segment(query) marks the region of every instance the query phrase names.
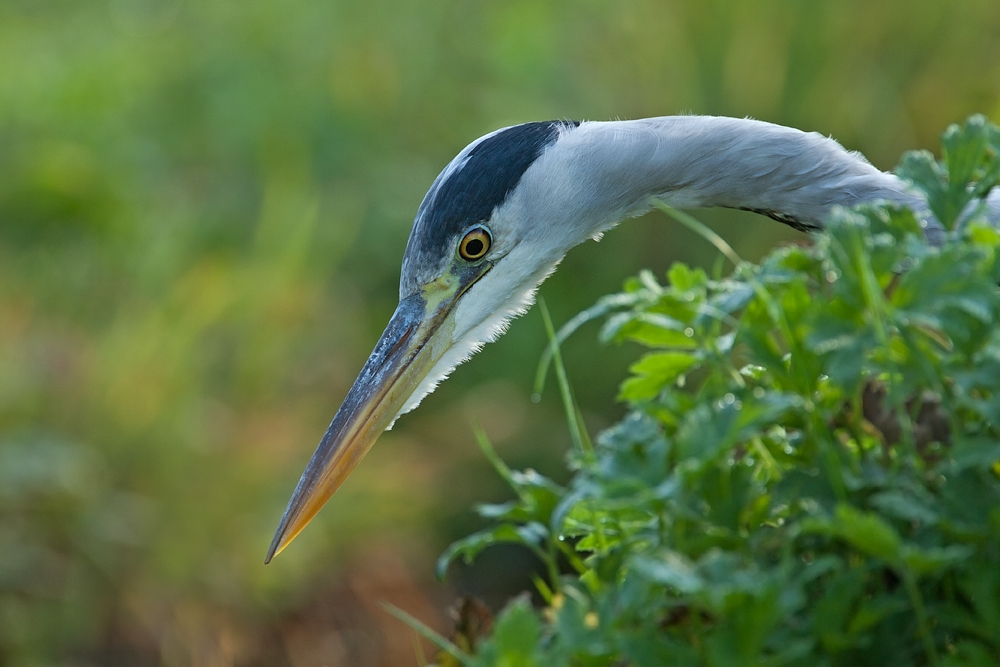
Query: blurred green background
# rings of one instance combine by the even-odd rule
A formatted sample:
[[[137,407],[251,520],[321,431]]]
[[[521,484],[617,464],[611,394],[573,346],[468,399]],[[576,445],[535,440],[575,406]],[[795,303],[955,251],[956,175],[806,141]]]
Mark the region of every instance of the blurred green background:
[[[557,475],[568,440],[556,391],[530,402],[532,374],[546,338],[537,308],[519,321],[388,433],[307,531],[267,568],[261,559],[299,474],[396,304],[399,265],[414,211],[435,175],[467,142],[497,127],[530,120],[631,118],[685,112],[750,116],[829,134],[888,170],[905,148],[934,147],[944,126],[979,111],[1000,122],[1000,5],[997,1],[623,0],[617,2],[309,0],[1,0],[0,5],[0,665],[415,665],[414,634],[378,607],[386,599],[447,633],[446,609],[457,593],[473,592],[494,604],[529,582],[530,557],[498,549],[472,569],[455,568],[444,585],[433,581],[433,560],[450,541],[478,527],[469,505],[506,494],[474,444],[473,425],[480,422],[508,462]],[[541,291],[559,324],[644,266],[661,273],[675,259],[708,264],[713,251],[675,224],[653,214],[574,250]],[[566,344],[567,365],[592,432],[619,418],[615,388],[635,350],[598,347],[592,325]],[[701,215],[750,259],[777,243],[804,237],[751,213],[709,211]]]

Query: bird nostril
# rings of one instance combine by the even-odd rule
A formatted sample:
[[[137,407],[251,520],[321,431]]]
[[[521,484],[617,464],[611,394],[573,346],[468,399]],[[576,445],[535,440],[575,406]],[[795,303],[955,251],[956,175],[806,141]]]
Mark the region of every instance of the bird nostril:
[[[407,342],[411,336],[415,328],[416,325],[410,324],[407,329],[395,344],[386,356],[387,360],[393,357]]]

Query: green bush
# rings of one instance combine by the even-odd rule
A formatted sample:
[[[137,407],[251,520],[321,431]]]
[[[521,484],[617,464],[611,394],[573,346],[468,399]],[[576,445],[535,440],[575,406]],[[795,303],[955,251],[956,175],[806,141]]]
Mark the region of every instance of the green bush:
[[[629,414],[590,445],[572,405],[554,341],[555,361],[577,446],[568,458],[574,477],[565,488],[532,471],[512,472],[482,443],[517,497],[508,503],[478,508],[495,525],[454,544],[441,559],[442,574],[454,558],[471,559],[488,545],[507,541],[527,546],[542,560],[550,576],[537,582],[544,610],[519,597],[498,615],[490,632],[444,644],[441,662],[469,665],[803,665],[943,665],[1000,665],[1000,234],[978,215],[977,202],[999,179],[1000,130],[978,117],[946,131],[941,163],[925,152],[906,155],[899,172],[926,192],[932,210],[948,229],[940,246],[929,245],[913,212],[889,204],[836,211],[811,245],[779,248],[757,265],[742,263],[712,232],[702,231],[738,264],[727,278],[676,263],[665,286],[645,272],[570,324],[563,337],[584,320],[604,314],[603,341],[635,341],[649,348],[620,388]],[[677,212],[668,211],[691,226],[699,224]]]

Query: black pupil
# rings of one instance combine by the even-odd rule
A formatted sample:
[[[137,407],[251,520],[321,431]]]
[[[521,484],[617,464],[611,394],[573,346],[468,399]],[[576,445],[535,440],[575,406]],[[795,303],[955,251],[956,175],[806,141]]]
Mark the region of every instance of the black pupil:
[[[466,254],[473,256],[478,256],[484,251],[484,245],[483,241],[477,238],[475,238],[468,241],[466,245]]]

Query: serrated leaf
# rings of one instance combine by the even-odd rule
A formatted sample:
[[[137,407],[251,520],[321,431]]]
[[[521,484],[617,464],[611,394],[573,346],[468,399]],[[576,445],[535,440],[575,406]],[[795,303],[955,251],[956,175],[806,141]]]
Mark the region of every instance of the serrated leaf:
[[[634,402],[647,400],[657,395],[662,389],[676,381],[679,376],[690,368],[698,361],[698,357],[693,354],[681,352],[649,353],[637,362],[630,366],[630,371],[637,376],[629,378],[622,385],[619,395],[619,400],[626,400]]]
[[[680,291],[686,291],[698,286],[703,286],[707,279],[706,275],[702,269],[696,269],[692,270],[689,266],[681,262],[675,262],[671,266],[667,273],[667,275],[670,285]]]
[[[643,313],[620,313],[608,319],[600,334],[600,341],[605,342],[621,342],[625,340],[631,340],[650,347],[669,347],[686,349],[695,347],[696,341],[686,333],[687,327],[680,321],[663,314],[641,312]]]

